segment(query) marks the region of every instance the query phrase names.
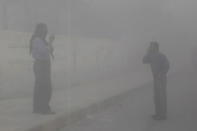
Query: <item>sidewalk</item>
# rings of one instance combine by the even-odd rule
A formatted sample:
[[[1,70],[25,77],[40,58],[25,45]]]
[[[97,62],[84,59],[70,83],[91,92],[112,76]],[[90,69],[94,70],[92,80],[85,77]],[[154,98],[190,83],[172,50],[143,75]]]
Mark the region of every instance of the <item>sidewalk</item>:
[[[0,130],[5,131],[54,131],[59,128],[61,128],[65,125],[73,122],[79,119],[88,113],[92,111],[91,107],[96,110],[101,109],[110,104],[110,100],[106,103],[105,101],[116,96],[120,94],[128,91],[145,83],[149,81],[146,75],[139,74],[133,75],[129,74],[119,76],[113,79],[105,80],[101,82],[97,83],[87,84],[86,85],[69,88],[54,90],[52,99],[51,104],[52,109],[58,114],[54,115],[44,116],[42,115],[32,114],[32,96],[24,98],[16,99],[4,100],[0,101]],[[100,108],[95,108],[95,104],[99,106],[104,106]],[[100,105],[97,103],[101,103]],[[116,101],[116,99],[113,100]]]
[[[134,107],[135,108],[132,114],[137,117],[132,118],[131,124],[134,125],[134,130],[136,131],[196,131],[197,129],[197,102],[196,104],[197,96],[197,76],[194,72],[185,70],[186,71],[179,72],[174,74],[168,78],[167,94],[168,106],[168,119],[165,121],[155,121],[151,119],[151,115],[154,113],[153,94],[152,86],[149,88],[141,88],[141,90],[136,90],[136,93],[133,92],[134,95],[131,97],[135,100],[132,101],[132,108]],[[136,126],[136,130],[135,129]]]
[[[86,117],[80,121],[75,124],[69,126],[65,126],[61,131],[122,131],[181,131],[197,131],[197,105],[196,101],[197,97],[197,83],[196,81],[197,75],[195,75],[191,72],[179,72],[169,77],[168,82],[168,112],[167,116],[168,116],[167,120],[163,121],[156,121],[151,118],[152,114],[154,114],[153,91],[152,84],[147,84],[137,89],[129,91],[125,98],[103,111],[98,113],[90,114]]]

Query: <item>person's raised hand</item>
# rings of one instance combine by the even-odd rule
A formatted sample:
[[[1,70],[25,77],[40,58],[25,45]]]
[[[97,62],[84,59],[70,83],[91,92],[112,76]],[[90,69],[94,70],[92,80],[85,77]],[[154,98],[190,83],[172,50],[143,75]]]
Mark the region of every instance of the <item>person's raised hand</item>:
[[[49,36],[49,42],[52,43],[55,39],[55,34],[54,36],[53,34]]]

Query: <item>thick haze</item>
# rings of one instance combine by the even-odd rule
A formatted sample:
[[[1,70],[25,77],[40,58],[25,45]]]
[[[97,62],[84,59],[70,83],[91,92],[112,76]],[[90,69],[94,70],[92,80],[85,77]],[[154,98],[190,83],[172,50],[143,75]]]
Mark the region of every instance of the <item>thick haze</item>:
[[[23,129],[22,127],[33,127],[32,129],[54,130],[58,129],[53,123],[58,126],[64,124],[70,123],[74,124],[78,119],[87,118],[90,123],[98,122],[109,126],[114,124],[115,130],[120,129],[118,123],[123,126],[131,126],[138,127],[150,130],[158,130],[157,126],[163,129],[167,129],[168,124],[174,128],[179,124],[183,125],[178,128],[182,130],[188,127],[192,127],[196,121],[195,112],[197,108],[194,103],[196,103],[196,73],[193,67],[197,68],[197,0],[0,0],[0,101],[2,99],[0,111],[0,131],[8,130]],[[151,89],[152,74],[150,66],[143,64],[142,60],[151,41],[156,41],[159,43],[161,52],[166,55],[170,63],[170,69],[168,75],[169,80],[167,84],[165,75],[159,75],[152,84],[159,87],[153,91]],[[163,96],[159,99],[165,104],[166,85],[169,87],[168,96],[170,102],[169,121],[163,124],[150,122],[148,113],[153,105],[152,96],[155,96],[155,103],[158,103],[156,96]],[[117,102],[118,110],[113,110],[115,115],[110,112],[110,115],[104,113],[104,118],[95,119],[96,117],[91,114],[114,104]],[[44,117],[33,115],[32,111],[40,114],[52,114],[55,112],[63,115]],[[130,90],[140,87],[146,87],[139,89],[139,95],[137,90],[131,93],[131,97],[124,97],[129,101],[125,103],[122,96],[126,92],[126,96],[130,95]],[[35,31],[35,28],[38,23],[42,23],[40,28],[42,33]],[[45,26],[48,31],[46,39],[41,37],[45,35]],[[39,35],[34,35],[35,39],[31,39],[33,32],[37,32]],[[117,121],[113,121],[109,115],[117,117]],[[125,114],[119,115],[118,109]],[[191,58],[196,62],[194,67]],[[50,59],[50,55],[54,55],[54,59]],[[122,118],[130,118],[125,122]],[[145,126],[141,126],[141,122],[145,122]],[[30,39],[32,49],[30,53]],[[50,126],[45,128],[42,124]],[[85,122],[84,127],[89,125]],[[41,121],[46,119],[52,121]],[[36,124],[38,128],[33,128]],[[34,108],[37,104],[38,109]],[[158,93],[160,95],[152,95]],[[195,55],[192,55],[193,50]],[[96,128],[99,130],[103,128]]]
[[[185,66],[190,66],[191,49],[195,46],[197,39],[197,21],[196,8],[197,2],[194,0],[133,0],[5,0],[1,0],[0,6],[2,7],[0,13],[0,27],[2,31],[7,30],[6,34],[1,35],[2,44],[1,59],[7,62],[2,62],[3,71],[7,70],[6,75],[2,75],[2,77],[13,77],[20,71],[30,74],[28,70],[32,70],[30,64],[23,66],[23,62],[30,59],[27,48],[20,49],[17,47],[28,47],[30,36],[29,34],[21,35],[23,34],[13,32],[33,32],[35,25],[39,22],[43,22],[47,24],[49,28],[49,33],[54,33],[57,37],[54,44],[55,48],[55,59],[53,72],[55,72],[55,76],[72,71],[69,71],[75,69],[77,73],[75,76],[79,79],[86,79],[85,74],[88,79],[93,79],[92,75],[105,75],[125,69],[134,72],[146,72],[149,68],[142,64],[142,58],[151,40],[156,40],[160,43],[162,52],[166,54],[170,61],[171,65],[171,73]],[[8,51],[4,48],[8,46]],[[15,75],[7,75],[10,73]],[[27,84],[31,80],[27,80]],[[21,87],[22,85],[17,86]]]
[[[167,55],[170,59],[172,68],[175,65],[179,67],[189,63],[190,55],[191,48],[196,44],[197,27],[196,23],[197,23],[196,7],[197,3],[195,0],[168,0],[164,1],[158,0],[112,0],[98,0],[87,0],[82,1],[73,1],[71,15],[72,13],[72,31],[76,33],[80,33],[82,35],[95,35],[95,37],[101,36],[102,37],[108,37],[117,40],[123,41],[128,44],[126,48],[130,49],[131,57],[136,56],[136,52],[140,54],[144,53],[139,51],[144,51],[143,49],[147,43],[152,40],[156,40],[161,43],[161,48]],[[136,59],[140,60],[140,56]]]

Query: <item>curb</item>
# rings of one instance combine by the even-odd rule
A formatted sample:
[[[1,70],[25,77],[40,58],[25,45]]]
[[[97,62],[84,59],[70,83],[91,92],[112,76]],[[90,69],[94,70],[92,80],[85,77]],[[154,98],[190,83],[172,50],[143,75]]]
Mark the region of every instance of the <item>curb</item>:
[[[78,110],[70,113],[69,114],[67,113],[58,114],[55,118],[52,119],[35,126],[27,129],[24,131],[58,131],[68,125],[69,125],[73,124],[89,115],[102,111],[107,108],[113,105],[120,103],[130,95],[131,95],[137,91],[141,91],[142,90],[144,86],[142,86],[138,88],[134,88],[130,90],[119,94],[111,97],[107,99],[91,105],[88,107],[81,109]],[[146,83],[145,85],[147,85]]]

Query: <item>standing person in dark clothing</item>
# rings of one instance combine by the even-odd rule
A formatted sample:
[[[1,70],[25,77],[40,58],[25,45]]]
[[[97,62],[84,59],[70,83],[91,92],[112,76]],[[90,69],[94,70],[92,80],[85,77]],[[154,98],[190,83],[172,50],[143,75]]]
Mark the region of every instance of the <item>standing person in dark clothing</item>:
[[[153,114],[153,119],[158,120],[164,120],[166,119],[167,109],[167,100],[166,95],[167,77],[167,73],[169,69],[169,62],[166,56],[159,51],[159,44],[156,42],[151,42],[146,55],[144,56],[143,61],[144,64],[150,64],[152,70],[154,82],[154,96],[155,110],[156,114],[154,116]]]
[[[33,101],[33,111],[34,113],[45,114],[54,114],[54,112],[52,112],[49,104],[51,97],[52,92],[51,77],[51,63],[50,59],[52,55],[53,58],[53,54],[52,43],[54,40],[54,36],[51,36],[48,43],[46,40],[47,32],[48,32],[47,27],[47,25],[43,23],[39,23],[41,24],[37,24],[35,31],[30,41],[30,53],[34,59],[34,63],[33,67],[35,78],[34,96]]]

